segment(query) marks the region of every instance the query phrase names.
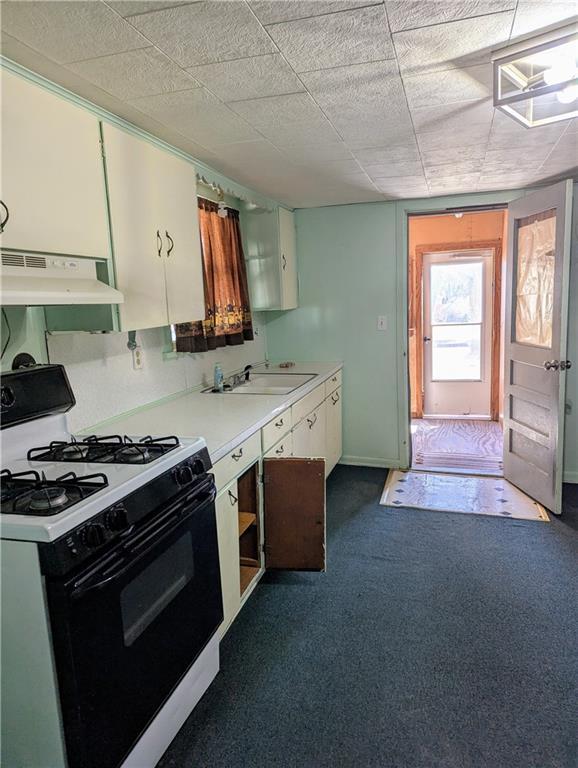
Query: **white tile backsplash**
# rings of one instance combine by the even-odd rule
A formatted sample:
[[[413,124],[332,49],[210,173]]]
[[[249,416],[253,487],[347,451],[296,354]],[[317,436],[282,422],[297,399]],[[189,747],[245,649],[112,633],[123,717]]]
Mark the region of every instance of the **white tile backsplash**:
[[[200,384],[211,384],[214,364],[220,362],[226,375],[242,368],[247,364],[262,362],[266,356],[265,326],[257,320],[253,322],[257,334],[254,341],[235,347],[229,347],[206,353],[181,355],[167,358],[167,330],[162,328],[137,331],[137,343],[142,347],[144,364],[141,370],[133,370],[132,353],[127,349],[128,333],[94,334],[57,334],[48,336],[49,362],[64,364],[77,401],[76,405],[68,415],[69,425],[72,431],[76,432],[123,413]]]

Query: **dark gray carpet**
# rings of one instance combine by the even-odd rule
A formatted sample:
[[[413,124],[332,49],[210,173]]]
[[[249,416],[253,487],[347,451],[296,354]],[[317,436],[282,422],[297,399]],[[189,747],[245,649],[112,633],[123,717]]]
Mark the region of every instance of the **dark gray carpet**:
[[[576,768],[576,631],[578,486],[570,487],[564,517],[551,523],[385,508],[378,505],[386,471],[338,466],[328,483],[328,572],[324,574],[270,574],[264,578],[221,645],[221,672],[160,762],[161,768],[358,768]]]

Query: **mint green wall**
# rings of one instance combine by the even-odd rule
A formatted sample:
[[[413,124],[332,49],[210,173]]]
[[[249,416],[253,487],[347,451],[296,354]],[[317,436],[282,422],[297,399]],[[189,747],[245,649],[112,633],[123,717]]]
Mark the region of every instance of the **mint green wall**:
[[[506,202],[527,193],[523,190],[420,200],[349,205],[296,211],[297,245],[300,281],[300,306],[297,310],[272,315],[267,324],[268,355],[272,359],[320,360],[344,360],[344,462],[389,467],[408,466],[407,327],[405,310],[407,285],[407,213]],[[566,440],[565,479],[578,482],[578,399],[576,387],[578,372],[574,377],[568,375],[569,397],[573,404],[572,412],[567,419]],[[578,368],[578,253],[575,245],[570,324],[570,358],[576,362],[573,371]],[[387,332],[377,332],[377,315],[387,315]]]
[[[14,356],[20,352],[28,352],[39,362],[47,362],[47,354],[45,340],[45,327],[44,310],[40,307],[5,307],[6,318],[10,328],[10,341],[1,361],[0,370],[9,370]],[[0,336],[3,349],[8,337],[8,328],[4,316],[2,319]]]

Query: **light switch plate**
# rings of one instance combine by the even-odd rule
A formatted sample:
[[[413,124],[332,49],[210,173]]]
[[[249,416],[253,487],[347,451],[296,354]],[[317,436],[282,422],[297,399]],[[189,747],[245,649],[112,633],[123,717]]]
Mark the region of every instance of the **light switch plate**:
[[[386,331],[387,329],[387,317],[385,316],[378,316],[377,321],[377,330],[380,331]]]

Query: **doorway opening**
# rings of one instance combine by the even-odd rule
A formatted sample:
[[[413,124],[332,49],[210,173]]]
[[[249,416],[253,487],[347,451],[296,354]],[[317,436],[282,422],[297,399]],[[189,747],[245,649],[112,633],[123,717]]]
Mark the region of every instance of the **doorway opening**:
[[[505,281],[507,212],[504,208],[474,212],[409,215],[408,302],[409,357],[412,469],[473,474],[503,475],[503,431],[502,420],[505,307],[502,285]]]

